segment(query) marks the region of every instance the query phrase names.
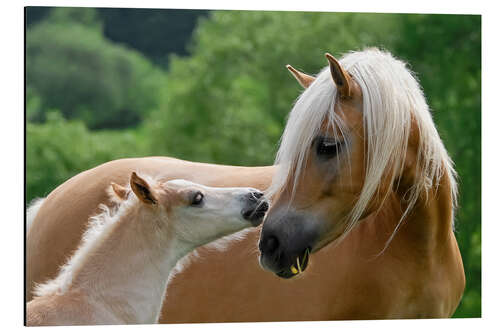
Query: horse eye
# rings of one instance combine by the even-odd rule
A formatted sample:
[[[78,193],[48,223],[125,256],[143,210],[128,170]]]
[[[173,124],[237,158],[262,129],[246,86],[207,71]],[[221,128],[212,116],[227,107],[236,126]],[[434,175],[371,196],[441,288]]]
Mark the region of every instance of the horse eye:
[[[320,157],[326,158],[328,159],[334,157],[338,154],[341,144],[341,142],[338,142],[333,139],[323,138],[318,138],[317,142],[316,151],[317,155]]]
[[[199,191],[195,193],[195,194],[192,198],[191,205],[196,206],[200,205],[203,201],[204,197],[204,195],[200,192]]]

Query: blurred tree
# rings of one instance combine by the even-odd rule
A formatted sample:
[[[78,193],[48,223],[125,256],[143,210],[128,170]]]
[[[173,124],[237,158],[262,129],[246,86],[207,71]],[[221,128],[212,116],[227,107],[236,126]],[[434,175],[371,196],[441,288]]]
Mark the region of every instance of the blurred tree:
[[[135,130],[89,132],[82,121],[66,121],[59,112],[52,111],[47,114],[47,122],[43,124],[27,123],[26,128],[26,196],[28,202],[37,197],[44,197],[57,186],[78,173],[94,167],[108,161],[120,158],[152,155],[145,133]]]
[[[25,7],[25,22],[27,27],[29,27],[34,24],[46,18],[47,16],[50,12],[53,7],[52,7],[30,6],[29,7]]]
[[[100,8],[96,10],[91,8],[71,7],[26,7],[26,22],[28,27],[44,19],[49,15],[56,20],[60,14],[66,23],[79,23],[89,26],[97,25],[102,26],[104,36],[111,41],[123,44],[140,52],[157,64],[167,68],[170,54],[184,55],[188,54],[186,47],[199,18],[207,16],[209,11],[205,10],[159,9],[115,8]],[[57,15],[53,15],[52,11],[58,11]]]
[[[207,15],[209,11],[203,10],[165,9],[143,9],[121,8],[100,8],[99,11],[104,23],[104,36],[116,42],[123,43],[141,52],[156,63],[168,68],[168,59],[170,54],[176,54],[180,56],[187,55],[186,45],[199,18]]]
[[[29,120],[42,121],[45,117],[43,110],[54,108],[59,109],[66,118],[71,119],[76,118],[81,119],[91,128],[121,128],[137,125],[148,112],[157,107],[161,102],[161,98],[165,83],[164,73],[137,52],[111,43],[102,37],[101,27],[94,9],[55,8],[47,19],[29,29],[26,44],[27,89],[34,95],[39,96],[41,107],[38,112],[29,111]]]
[[[43,109],[42,108],[42,102],[40,96],[35,93],[31,87],[26,87],[26,120],[29,122],[33,121],[37,121],[38,118],[39,120],[40,115],[44,113]]]
[[[93,8],[81,7],[55,7],[51,9],[48,19],[53,23],[64,24],[75,24],[75,23],[87,26],[87,27],[102,30],[102,24],[97,10]]]

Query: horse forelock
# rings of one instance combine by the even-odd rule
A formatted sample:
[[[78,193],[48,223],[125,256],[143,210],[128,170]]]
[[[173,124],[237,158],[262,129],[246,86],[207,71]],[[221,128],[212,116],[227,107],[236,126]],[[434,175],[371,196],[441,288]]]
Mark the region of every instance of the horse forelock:
[[[332,82],[329,68],[324,68],[309,87],[302,93],[296,101],[294,106],[289,114],[287,124],[280,140],[280,146],[274,163],[278,166],[278,171],[273,178],[272,184],[267,191],[268,195],[272,196],[280,193],[287,185],[291,185],[293,193],[307,159],[307,154],[308,150],[319,131],[326,117],[333,122],[339,117],[333,112],[329,112],[335,106],[336,92],[336,88]]]
[[[456,175],[452,162],[438,134],[421,88],[416,78],[403,62],[394,58],[390,53],[373,48],[362,51],[351,52],[342,57],[340,62],[358,84],[363,94],[363,121],[366,144],[365,155],[365,180],[359,198],[349,216],[345,234],[354,228],[376,192],[383,177],[390,168],[389,181],[393,184],[401,175],[406,156],[412,121],[417,124],[419,136],[419,143],[417,155],[418,168],[416,176],[407,196],[407,207],[400,222],[413,207],[422,193],[427,193],[431,187],[438,185],[443,173],[449,178],[451,186],[451,196],[455,207],[457,194]],[[268,191],[268,196],[278,195],[286,188],[291,188],[293,195],[307,160],[307,153],[326,118],[331,125],[339,128],[342,136],[344,126],[342,120],[334,110],[336,99],[336,87],[332,80],[328,66],[322,70],[313,83],[298,98],[289,116],[275,161],[278,170]]]

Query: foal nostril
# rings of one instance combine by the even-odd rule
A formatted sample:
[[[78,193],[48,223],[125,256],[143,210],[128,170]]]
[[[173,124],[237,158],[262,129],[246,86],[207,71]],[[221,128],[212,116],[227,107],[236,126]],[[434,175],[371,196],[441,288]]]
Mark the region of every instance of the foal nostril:
[[[247,194],[247,199],[252,202],[256,202],[261,198],[263,197],[263,193],[259,191],[251,191],[251,192]]]
[[[255,191],[251,192],[253,197],[257,199],[260,199],[264,194],[262,192],[258,191]]]
[[[261,249],[263,253],[269,254],[273,254],[278,249],[280,244],[278,239],[276,236],[272,235],[262,240],[261,247]]]
[[[242,212],[243,217],[247,220],[250,220],[254,211],[252,210],[247,210]]]
[[[251,222],[255,226],[259,225],[263,220],[266,213],[269,208],[269,204],[264,200],[257,200],[253,201],[250,201],[246,208],[242,210],[242,214],[243,218]]]

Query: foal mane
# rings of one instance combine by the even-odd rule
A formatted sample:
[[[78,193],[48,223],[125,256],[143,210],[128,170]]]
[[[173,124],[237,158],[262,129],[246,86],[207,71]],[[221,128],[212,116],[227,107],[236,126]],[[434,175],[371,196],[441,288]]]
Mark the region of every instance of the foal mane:
[[[69,288],[73,281],[74,274],[81,266],[85,259],[98,244],[100,242],[104,241],[111,232],[116,224],[127,211],[139,201],[136,196],[130,194],[126,200],[118,200],[111,187],[106,190],[111,203],[109,207],[101,203],[98,207],[99,213],[89,218],[88,225],[86,231],[84,232],[79,246],[67,261],[61,268],[57,276],[53,279],[41,284],[37,284],[34,289],[34,296],[43,296],[57,294],[64,294]]]
[[[391,185],[400,179],[406,154],[412,121],[417,125],[420,139],[417,155],[417,167],[415,181],[405,196],[406,208],[399,222],[400,224],[422,194],[426,195],[431,188],[438,185],[443,174],[448,177],[451,185],[451,197],[455,208],[457,193],[456,174],[453,168],[453,164],[441,140],[433,122],[429,108],[419,84],[404,62],[396,59],[389,53],[375,48],[370,48],[362,51],[346,53],[340,60],[342,66],[360,86],[363,96],[363,116],[366,145],[365,152],[365,181],[358,200],[350,213],[347,217],[348,221],[344,236],[356,226],[372,198],[379,190],[379,184],[386,173],[390,170],[389,178]],[[346,126],[334,109],[337,94],[336,87],[331,77],[330,68],[326,67],[319,74],[313,82],[298,98],[290,114],[275,161],[278,170],[268,191],[268,195],[279,195],[286,186],[291,185],[293,195],[307,160],[307,154],[315,137],[319,134],[322,123],[327,119],[331,128],[338,127],[343,138]],[[385,193],[381,193],[384,198],[389,194],[390,189]],[[349,144],[349,137],[344,137],[345,141]],[[398,229],[398,225],[388,243]]]

